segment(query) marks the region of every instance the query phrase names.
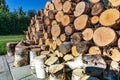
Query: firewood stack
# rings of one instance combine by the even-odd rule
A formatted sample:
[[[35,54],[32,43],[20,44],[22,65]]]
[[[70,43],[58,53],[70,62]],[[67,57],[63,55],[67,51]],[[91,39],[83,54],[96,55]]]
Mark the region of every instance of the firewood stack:
[[[120,0],[108,0],[107,4],[104,3],[99,0],[90,0],[86,1],[82,0],[52,0],[52,2],[48,1],[46,4],[44,9],[37,12],[37,13],[32,19],[27,31],[25,31],[26,36],[26,40],[32,42],[32,45],[39,45],[40,49],[40,55],[41,57],[44,61],[45,67],[48,68],[47,74],[47,78],[48,76],[50,80],[56,79],[61,80],[92,80],[100,80],[107,79],[109,73],[109,77],[113,80],[117,80],[119,78],[110,74],[113,72],[117,72],[117,76],[119,71],[120,51]]]

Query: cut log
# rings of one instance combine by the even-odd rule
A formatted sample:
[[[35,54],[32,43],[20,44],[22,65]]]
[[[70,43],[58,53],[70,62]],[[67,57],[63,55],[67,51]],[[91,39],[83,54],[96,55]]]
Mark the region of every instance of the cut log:
[[[67,54],[66,53],[70,52],[72,46],[71,42],[66,42],[62,43],[59,47],[59,51],[63,54]]]
[[[60,36],[60,40],[64,42],[65,41],[69,41],[69,36],[65,35],[66,34],[61,34]]]
[[[77,50],[79,54],[83,54],[87,51],[88,51],[89,46],[88,43],[89,42],[83,41],[79,42],[81,43],[76,44],[76,50]]]
[[[55,14],[58,12],[55,10],[49,10],[48,15],[49,19],[53,19],[51,20],[55,19]]]
[[[65,15],[62,17],[62,21],[61,22],[63,26],[67,26],[69,24],[74,20],[74,16],[72,15]]]
[[[48,9],[44,9],[44,15],[47,16],[48,16],[49,9],[48,11]]]
[[[105,70],[107,66],[106,63],[100,54],[93,55],[89,55],[85,54],[83,56],[82,54],[82,59],[85,64],[84,63],[84,67],[87,68],[85,69],[89,71],[85,72],[94,76],[99,75],[103,72],[103,70]],[[100,70],[100,72],[98,71],[93,71],[95,70]],[[96,68],[95,69],[95,67],[96,67]],[[97,69],[97,68],[98,68],[99,69]],[[93,69],[93,70],[92,71],[92,69]],[[102,72],[101,70],[102,69]],[[96,72],[97,72],[97,73],[96,74]]]
[[[108,26],[110,27],[114,25],[115,23],[116,25],[116,21],[120,18],[120,14],[118,10],[113,8],[112,8],[105,10],[100,16],[99,23],[100,21],[101,25]]]
[[[74,24],[76,30],[81,30],[85,28],[87,24],[88,19],[88,15],[84,15],[86,14],[82,15],[75,19]]]
[[[75,7],[75,3],[73,3],[69,1],[65,1],[63,5],[63,12],[66,13],[72,13],[72,11],[73,11]]]
[[[35,57],[34,61],[35,65],[35,69],[37,77],[37,78],[44,79],[45,79],[46,76],[45,71],[44,64],[44,60],[39,56],[37,57]]]
[[[49,9],[49,5],[52,3],[49,1],[47,1],[44,8],[47,9]]]
[[[50,25],[51,22],[49,18],[48,17],[44,17],[44,22],[46,26]]]
[[[112,5],[113,7],[117,7],[120,6],[120,0],[108,0]]]
[[[92,55],[101,54],[101,52],[100,48],[96,46],[93,46],[89,48],[89,55]]]
[[[73,60],[74,58],[71,54],[67,54],[62,58],[66,61]]]
[[[80,54],[77,50],[76,46],[72,46],[72,55],[76,57],[80,55]]]
[[[120,50],[120,37],[118,40],[118,47]]]
[[[55,19],[59,22],[61,22],[64,15],[65,14],[61,11],[58,11],[56,15],[55,14]]]
[[[45,64],[50,66],[51,65],[55,63],[58,59],[57,57],[52,57],[48,58],[45,62]]]
[[[29,51],[28,47],[24,46],[16,46],[15,50],[15,54],[14,65],[16,67],[20,67],[28,64],[29,62],[29,58],[28,57]]]
[[[80,43],[80,42],[82,38],[82,33],[80,32],[76,32],[78,33],[73,33],[73,35],[71,35],[70,39],[71,37],[71,43],[76,44]]]
[[[51,65],[48,70],[49,70],[50,73],[54,74],[63,69],[64,67],[64,65],[62,64],[54,64],[56,65]]]
[[[74,34],[72,33],[76,30],[75,29],[73,24],[71,24],[65,27],[65,34],[69,36],[69,35]]]
[[[50,3],[49,6],[49,10],[55,10],[55,8],[53,3]]]
[[[53,27],[52,25],[51,32],[52,36],[57,38],[60,34],[61,33],[61,29],[59,25],[54,25]]]
[[[57,10],[59,11],[62,10],[62,4],[61,0],[52,0],[52,2],[53,2],[56,9]]]
[[[68,67],[69,65],[69,68],[73,69],[71,70],[83,68],[84,66],[83,60],[82,59],[82,55],[77,56],[79,57],[74,58],[74,61],[68,61],[65,63]]]
[[[42,49],[38,48],[33,48],[35,49],[31,49],[30,52],[30,65],[31,69],[35,70],[33,69],[35,69],[34,58],[38,56],[39,54],[40,56],[40,50]],[[35,73],[34,71],[33,73]]]
[[[104,8],[102,3],[97,3],[93,5],[91,13],[93,15],[98,15],[102,12]],[[95,1],[96,0],[94,0],[94,1]]]
[[[88,41],[92,39],[93,37],[93,29],[91,28],[87,28],[82,32],[82,36],[85,41]]]
[[[18,43],[19,42],[9,42],[6,44],[7,54],[9,56],[13,56],[15,52],[15,48]]]
[[[88,10],[89,6],[86,2],[82,1],[80,2],[76,5],[76,7],[74,12],[74,16],[77,17],[83,14],[84,12],[85,14]]]
[[[101,28],[97,28],[94,33],[93,38],[94,43],[99,46],[106,46],[111,44],[112,42],[113,44],[116,39],[116,34],[113,29],[105,27],[99,27]]]
[[[97,16],[93,16],[91,19],[91,23],[93,24],[97,24],[99,21],[99,17]]]
[[[94,4],[100,2],[100,0],[89,0],[90,2]]]
[[[56,20],[53,20],[51,23],[52,27],[53,26],[58,24]]]

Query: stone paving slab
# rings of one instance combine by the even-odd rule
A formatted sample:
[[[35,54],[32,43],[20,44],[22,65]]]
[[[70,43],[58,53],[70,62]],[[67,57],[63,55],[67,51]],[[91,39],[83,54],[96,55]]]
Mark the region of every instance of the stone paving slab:
[[[0,56],[0,80],[13,80],[9,67],[5,56]]]
[[[29,65],[21,67],[16,67],[18,68],[14,67],[13,66],[14,57],[10,57],[6,56],[6,58],[9,64],[12,76],[13,76],[13,80],[40,80],[36,78],[31,74],[30,66]]]

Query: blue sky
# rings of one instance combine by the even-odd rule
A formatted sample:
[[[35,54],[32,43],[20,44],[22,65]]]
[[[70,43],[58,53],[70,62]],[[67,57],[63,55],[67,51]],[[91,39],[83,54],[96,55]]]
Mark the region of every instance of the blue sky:
[[[14,11],[15,8],[16,10],[21,6],[25,12],[26,11],[33,9],[38,10],[43,9],[45,4],[48,0],[6,0],[6,2],[10,10],[10,11]]]

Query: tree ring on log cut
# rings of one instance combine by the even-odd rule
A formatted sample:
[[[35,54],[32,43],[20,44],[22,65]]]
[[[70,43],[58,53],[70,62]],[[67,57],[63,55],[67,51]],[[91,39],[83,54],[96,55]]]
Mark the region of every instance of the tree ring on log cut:
[[[114,30],[110,28],[106,27],[99,27],[101,28],[97,28],[94,33],[93,36],[93,40],[96,45],[101,46],[106,46],[112,43],[116,40],[116,34]]]
[[[108,9],[103,12],[100,16],[99,23],[100,21],[101,25],[107,26],[111,26],[110,27],[115,24],[116,24],[116,22],[120,17],[120,13],[117,9],[113,8],[109,9]]]

